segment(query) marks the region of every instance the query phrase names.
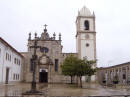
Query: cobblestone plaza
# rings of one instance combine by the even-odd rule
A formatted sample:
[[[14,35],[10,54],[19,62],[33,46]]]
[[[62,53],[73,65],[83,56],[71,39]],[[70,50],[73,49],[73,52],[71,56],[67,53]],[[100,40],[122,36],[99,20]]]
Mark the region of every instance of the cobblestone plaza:
[[[63,97],[70,96],[74,97],[83,96],[100,96],[98,97],[103,96],[105,96],[110,97],[108,96],[117,97],[126,97],[124,96],[119,96],[121,95],[130,95],[130,87],[121,87],[123,88],[119,87],[107,87],[101,86],[97,84],[84,84],[84,86],[81,90],[81,88],[77,88],[75,85],[65,84],[38,84],[37,87],[38,90],[44,93],[40,96],[36,95],[33,97],[43,97],[47,96],[50,97],[65,96]],[[0,96],[22,96],[22,92],[23,93],[28,90],[30,89],[30,84],[28,83],[21,83],[13,84],[14,83],[6,85],[1,85],[0,88]],[[23,97],[25,96],[26,97],[32,97],[32,95],[30,96],[26,96],[24,95]],[[126,96],[128,97],[130,96]]]

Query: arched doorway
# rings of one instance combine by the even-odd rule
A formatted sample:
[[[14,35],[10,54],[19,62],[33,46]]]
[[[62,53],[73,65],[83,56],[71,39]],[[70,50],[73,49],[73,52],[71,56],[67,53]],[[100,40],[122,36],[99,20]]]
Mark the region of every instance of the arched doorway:
[[[48,70],[46,69],[40,69],[39,76],[39,82],[42,83],[47,83],[48,81]]]

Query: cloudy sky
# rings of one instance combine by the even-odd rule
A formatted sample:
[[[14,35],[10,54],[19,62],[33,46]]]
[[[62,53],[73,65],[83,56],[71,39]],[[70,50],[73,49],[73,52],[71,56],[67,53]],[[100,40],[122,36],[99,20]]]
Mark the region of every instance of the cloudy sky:
[[[96,16],[96,20],[97,42],[97,51],[98,67],[105,66],[110,66],[130,61],[130,26],[130,0],[0,0],[0,36],[20,52],[24,52],[27,51],[27,46],[28,32],[32,32],[33,35],[36,31],[40,37],[43,30],[43,25],[46,24],[48,25],[48,31],[51,37],[54,31],[58,36],[59,31],[60,33],[61,31],[62,37],[63,52],[76,52],[76,43],[75,39],[76,31],[75,22],[78,11],[79,10],[85,5],[86,7],[90,9],[91,12],[94,11]]]

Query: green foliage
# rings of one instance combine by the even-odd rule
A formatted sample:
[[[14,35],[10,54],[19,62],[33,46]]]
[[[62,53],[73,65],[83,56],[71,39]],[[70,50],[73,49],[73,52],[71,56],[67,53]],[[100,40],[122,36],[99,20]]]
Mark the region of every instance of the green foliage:
[[[64,61],[62,67],[61,65],[62,70],[62,74],[68,76],[75,76],[75,65],[78,59],[78,58],[73,56],[73,55],[68,56],[70,57],[66,57],[66,59]]]
[[[91,61],[83,60],[79,59],[77,63],[76,65],[75,63],[76,71],[76,75],[79,76],[83,76],[88,75],[89,76],[93,75],[96,71],[96,69],[94,69],[90,66],[95,63],[95,61]]]
[[[80,78],[80,82],[82,85],[81,80],[82,76],[88,75],[89,76],[93,75],[96,71],[96,69],[94,69],[90,66],[95,63],[97,62],[95,61],[90,61],[78,59],[78,58],[72,55],[71,55],[67,57],[66,58],[63,63],[61,67],[62,69],[62,74],[66,76],[70,76],[71,78],[71,84],[72,82],[72,78],[73,76],[77,76]]]

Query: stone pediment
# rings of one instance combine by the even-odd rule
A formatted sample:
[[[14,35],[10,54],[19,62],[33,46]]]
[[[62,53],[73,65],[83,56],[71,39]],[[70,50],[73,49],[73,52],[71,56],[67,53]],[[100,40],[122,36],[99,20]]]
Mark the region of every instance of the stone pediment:
[[[52,65],[52,63],[51,59],[47,56],[43,54],[43,55],[39,57],[39,59],[38,64],[41,65]]]
[[[51,40],[51,38],[50,38],[46,28],[48,26],[46,24],[44,25],[45,27],[44,31],[41,35],[41,40]]]

